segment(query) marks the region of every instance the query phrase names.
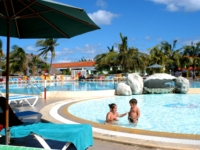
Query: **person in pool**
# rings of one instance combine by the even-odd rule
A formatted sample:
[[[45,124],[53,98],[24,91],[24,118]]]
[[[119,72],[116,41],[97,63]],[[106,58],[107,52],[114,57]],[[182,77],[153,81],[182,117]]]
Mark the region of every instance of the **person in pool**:
[[[117,111],[117,105],[114,103],[110,104],[109,103],[110,112],[107,113],[106,118],[105,124],[112,124],[116,122],[114,121],[118,121],[118,117],[123,117],[129,113],[127,112],[123,114],[118,114]]]
[[[137,106],[137,100],[133,98],[133,99],[130,100],[129,103],[131,107],[129,112],[128,115],[128,119],[130,123],[133,123],[137,125],[138,121],[138,119],[140,116],[140,110]]]

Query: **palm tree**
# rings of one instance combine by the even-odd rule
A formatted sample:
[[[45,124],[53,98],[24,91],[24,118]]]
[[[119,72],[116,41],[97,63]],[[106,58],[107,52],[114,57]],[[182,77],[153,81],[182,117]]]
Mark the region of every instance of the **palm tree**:
[[[159,45],[154,46],[153,48],[149,49],[150,53],[150,58],[149,65],[155,64],[159,64],[163,66],[165,66],[167,57],[162,50],[162,47]],[[159,69],[160,72],[163,72],[163,69]]]
[[[47,57],[48,53],[50,52],[51,54],[50,67],[48,67],[51,68],[52,62],[55,57],[55,46],[56,46],[60,45],[57,43],[57,39],[49,38],[44,39],[46,40],[39,40],[36,42],[36,46],[41,47],[43,47],[37,51],[41,51],[40,52],[38,55],[38,56],[42,56]],[[50,69],[49,69],[49,73],[50,73]]]
[[[129,71],[131,62],[130,63],[131,59],[132,53],[134,51],[130,50],[129,52],[128,47],[127,41],[128,39],[127,37],[122,35],[122,33],[120,33],[121,42],[122,43],[118,45],[119,52],[118,59],[119,63],[122,67],[122,70],[126,72],[128,72]]]
[[[12,46],[12,50],[13,49],[10,54],[10,73],[12,74],[20,72],[23,72],[23,74],[26,74],[27,68],[26,54],[24,50],[20,47],[16,46],[18,45],[13,45],[15,46]]]
[[[29,68],[31,72],[31,75],[35,75],[38,69],[38,67],[37,66],[40,61],[38,57],[39,56],[36,56],[31,53],[31,58],[28,63]]]
[[[105,70],[105,69],[109,71],[111,67],[113,68],[113,72],[116,73],[117,66],[116,65],[116,64],[118,53],[114,51],[114,46],[111,47],[113,48],[110,48],[108,47],[109,52],[107,53],[100,54],[98,55],[94,58],[95,62],[95,65],[96,69],[100,70],[101,71]]]
[[[177,40],[174,40],[172,45],[165,41],[155,46],[151,49],[150,50],[150,62],[153,64],[158,63],[156,64],[160,64],[165,67],[168,72],[171,68],[173,66],[177,68],[180,66],[180,61],[181,57],[180,50],[182,49],[179,49],[175,50],[176,46]]]
[[[131,58],[130,63],[131,61],[131,70],[135,71],[133,72],[137,71],[141,71],[142,73],[143,74],[146,69],[147,66],[149,61],[149,55],[141,52],[136,48],[132,47],[128,50],[133,52],[131,52],[132,56],[129,58]]]
[[[173,66],[178,68],[179,66],[180,68],[181,63],[180,65],[180,60],[181,56],[180,51],[182,49],[175,49],[176,47],[177,40],[175,40],[174,39],[173,44],[169,44],[169,43],[165,41],[160,44],[162,51],[164,54],[165,55],[167,56],[166,59],[165,63],[166,67],[168,70]]]
[[[195,70],[196,65],[200,63],[200,42],[197,42],[195,45],[192,41],[191,45],[187,46],[185,46],[183,47],[184,51],[183,52],[183,56],[190,61],[192,66],[193,66],[193,73],[195,74]],[[195,79],[195,75],[194,75],[193,74],[193,79]]]

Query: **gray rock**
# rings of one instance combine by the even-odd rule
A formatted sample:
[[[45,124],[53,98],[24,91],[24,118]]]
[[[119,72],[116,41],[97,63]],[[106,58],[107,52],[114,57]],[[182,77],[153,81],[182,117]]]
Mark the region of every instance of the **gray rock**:
[[[144,80],[144,87],[151,88],[167,88],[171,87],[170,81],[171,82],[173,82],[174,79],[176,79],[176,77],[170,75],[165,73],[158,73],[154,74],[148,77]]]
[[[127,77],[127,84],[131,87],[132,93],[133,95],[142,94],[143,92],[143,79],[140,75],[136,73],[131,73],[133,74],[128,74]]]
[[[132,95],[132,92],[130,86],[124,83],[119,83],[117,86],[116,91],[116,95],[126,95],[127,96]]]
[[[175,81],[175,92],[178,93],[186,94],[188,92],[189,88],[189,80],[181,76],[180,76],[176,78]]]
[[[142,93],[147,94],[164,94],[173,93],[174,89],[175,88],[150,88],[144,87],[144,92]]]

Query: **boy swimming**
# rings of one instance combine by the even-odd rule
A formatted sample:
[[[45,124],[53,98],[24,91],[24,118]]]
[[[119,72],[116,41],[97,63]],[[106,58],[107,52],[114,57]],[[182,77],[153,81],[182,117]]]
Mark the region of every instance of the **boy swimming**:
[[[138,119],[140,116],[140,111],[138,107],[137,106],[137,100],[133,98],[133,99],[130,100],[129,103],[131,107],[129,112],[128,115],[128,119],[130,123],[138,124],[136,123],[138,123]]]

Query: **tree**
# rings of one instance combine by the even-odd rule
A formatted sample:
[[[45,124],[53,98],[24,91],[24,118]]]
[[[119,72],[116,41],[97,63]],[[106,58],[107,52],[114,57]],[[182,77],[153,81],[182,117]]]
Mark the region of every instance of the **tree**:
[[[16,45],[13,45],[12,48],[12,50],[10,54],[10,73],[12,74],[16,73],[21,72],[24,74],[26,74],[27,68],[27,63],[26,54],[24,50],[20,47]]]
[[[147,55],[143,53],[139,52],[139,50],[138,49],[134,47],[128,48],[128,41],[127,43],[128,38],[127,37],[122,35],[122,33],[120,33],[121,42],[122,43],[118,45],[119,52],[118,59],[117,59],[119,64],[122,66],[122,70],[125,72],[130,72],[131,70],[136,71],[137,71],[142,69],[142,72],[145,67],[145,63],[143,63],[142,58],[142,57],[146,57]]]
[[[55,46],[56,46],[60,45],[57,43],[57,39],[49,38],[44,39],[46,40],[39,40],[36,42],[36,46],[39,47],[43,47],[37,51],[39,51],[41,52],[37,55],[40,56],[47,57],[47,56],[50,51],[51,55],[50,64],[49,70],[49,74],[50,73],[50,69],[52,65],[52,62],[55,57]]]
[[[195,45],[192,41],[191,45],[185,46],[183,48],[184,52],[183,50],[183,56],[190,61],[190,63],[193,67],[193,73],[195,73],[195,69],[196,65],[198,65],[200,62],[200,42],[197,42]],[[195,79],[195,75],[193,75],[193,79]]]
[[[166,67],[168,70],[173,66],[178,68],[178,66],[179,68],[181,64],[180,63],[181,56],[180,51],[182,49],[175,49],[176,47],[177,40],[175,40],[174,39],[173,44],[169,44],[169,43],[165,41],[166,42],[161,42],[160,47],[161,45],[162,51],[164,54],[165,55],[167,56],[166,59],[165,63]]]
[[[155,64],[156,63],[161,65],[165,67],[166,69],[167,70],[171,70],[169,69],[173,66],[176,66],[178,68],[180,65],[180,60],[181,56],[180,51],[182,49],[177,49],[177,50],[175,49],[176,47],[177,40],[175,40],[174,39],[173,44],[169,44],[169,43],[165,41],[155,46],[151,49],[150,50],[150,63],[149,65]]]
[[[36,56],[31,53],[31,58],[28,63],[29,68],[31,73],[31,75],[35,75],[37,73],[38,69],[38,64],[40,61],[38,57],[39,56]]]
[[[98,55],[94,58],[95,62],[95,66],[97,70],[101,71],[105,70],[109,71],[112,66],[112,68],[114,73],[116,73],[116,68],[117,68],[116,64],[118,53],[114,51],[114,46],[111,47],[113,48],[110,48],[108,47],[109,52],[107,53],[100,54]]]
[[[127,42],[128,38],[127,37],[122,35],[122,33],[120,33],[121,43],[122,44],[118,44],[119,53],[118,57],[118,61],[121,66],[122,66],[122,70],[126,72],[128,72],[130,67],[130,62],[131,64],[130,60],[131,60],[132,51],[128,51],[128,46]]]

